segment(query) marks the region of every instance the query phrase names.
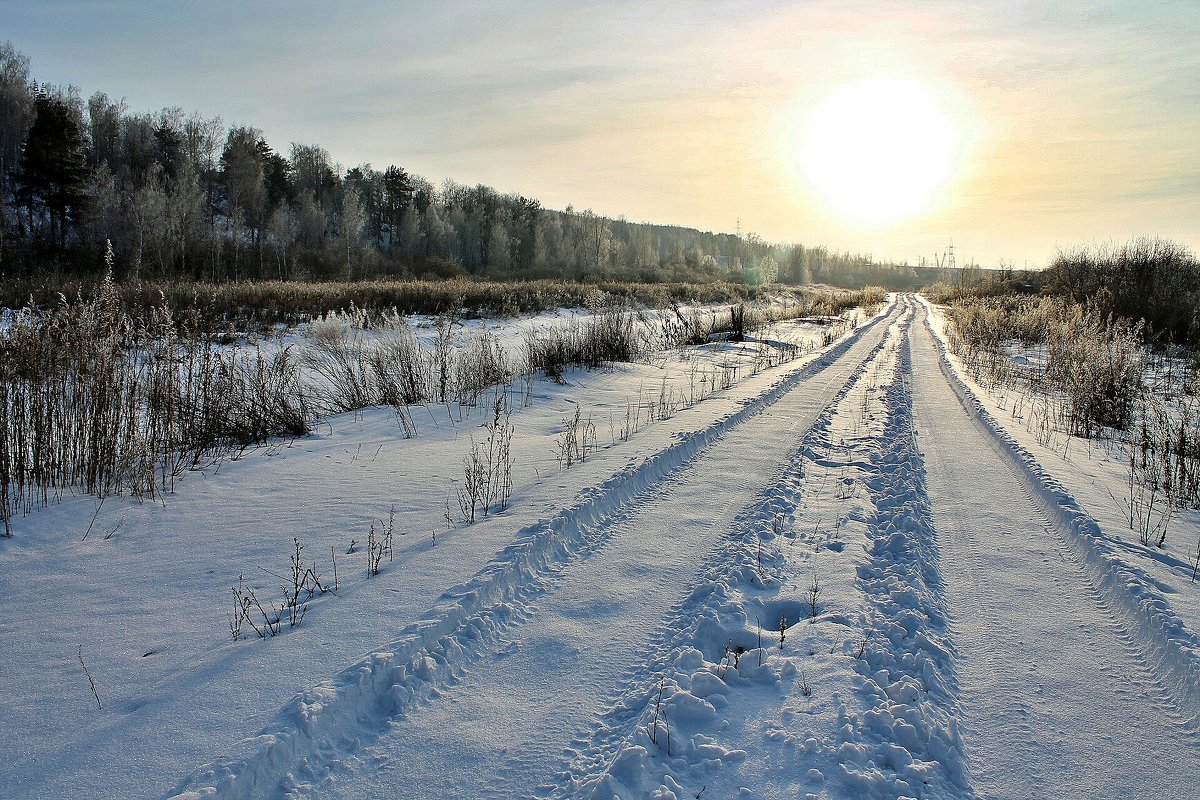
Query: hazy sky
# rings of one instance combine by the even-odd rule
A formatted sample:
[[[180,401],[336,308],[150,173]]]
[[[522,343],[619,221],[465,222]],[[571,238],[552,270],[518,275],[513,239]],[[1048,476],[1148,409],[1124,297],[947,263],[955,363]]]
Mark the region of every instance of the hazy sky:
[[[770,240],[797,241],[915,261],[954,242],[960,259],[1042,266],[1059,246],[1155,233],[1200,248],[1200,3],[818,2],[340,2],[0,0],[0,35],[31,58],[34,78],[126,98],[133,111],[174,105],[258,128],[284,154],[290,142],[321,143],[343,165],[396,163],[437,183],[446,177],[537,197],[548,207],[591,208],[604,215],[732,232],[736,222]],[[925,88],[940,111],[915,117],[887,103],[850,115],[865,148],[935,117],[952,120],[957,147],[949,181],[917,215],[887,224],[856,222],[829,203],[801,165],[814,111],[842,86],[881,77],[899,78]]]

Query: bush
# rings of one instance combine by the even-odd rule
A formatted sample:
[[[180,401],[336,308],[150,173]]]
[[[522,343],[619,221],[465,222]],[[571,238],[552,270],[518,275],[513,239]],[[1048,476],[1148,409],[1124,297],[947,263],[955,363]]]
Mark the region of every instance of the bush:
[[[1141,377],[1144,370],[1141,324],[1100,314],[1095,308],[1075,305],[1056,298],[1031,298],[1011,295],[997,298],[965,300],[949,308],[953,327],[949,335],[951,349],[962,358],[968,371],[1004,383],[1023,383],[1041,394],[1053,393],[1064,399],[1070,431],[1091,437],[1101,428],[1127,429],[1134,404],[1142,390]],[[1045,364],[1017,368],[1005,349],[1010,343],[1045,347]]]
[[[574,321],[568,326],[537,333],[530,332],[525,339],[526,362],[529,369],[542,371],[550,377],[559,380],[567,367],[594,369],[607,367],[613,364],[633,361],[642,355],[646,345],[635,330],[635,317],[614,307],[588,318],[582,323]]]

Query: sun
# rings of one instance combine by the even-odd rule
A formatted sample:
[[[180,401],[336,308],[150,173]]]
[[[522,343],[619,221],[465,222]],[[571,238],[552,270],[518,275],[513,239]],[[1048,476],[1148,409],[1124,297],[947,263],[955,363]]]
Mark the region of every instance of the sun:
[[[878,78],[852,83],[833,92],[809,114],[799,159],[806,178],[837,212],[853,221],[878,227],[897,222],[930,210],[955,171],[959,158],[961,131],[954,118],[944,110],[933,93],[920,82],[905,79]]]

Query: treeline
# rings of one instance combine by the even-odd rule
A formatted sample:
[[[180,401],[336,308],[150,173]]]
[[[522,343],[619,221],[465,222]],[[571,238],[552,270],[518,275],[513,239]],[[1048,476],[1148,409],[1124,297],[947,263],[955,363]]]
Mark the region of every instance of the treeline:
[[[0,276],[29,277],[96,274],[103,270],[106,242],[112,242],[119,278],[224,282],[234,280],[356,280],[386,277],[564,278],[581,280],[706,281],[717,279],[753,285],[775,282],[914,288],[924,282],[915,270],[821,247],[769,243],[754,235],[745,237],[607,218],[587,211],[545,209],[537,199],[447,181],[438,186],[396,164],[379,170],[366,163],[345,169],[320,145],[293,143],[280,152],[258,130],[170,107],[154,113],[136,112],[101,92],[84,99],[75,87],[54,87],[30,81],[29,60],[9,44],[0,45]]]

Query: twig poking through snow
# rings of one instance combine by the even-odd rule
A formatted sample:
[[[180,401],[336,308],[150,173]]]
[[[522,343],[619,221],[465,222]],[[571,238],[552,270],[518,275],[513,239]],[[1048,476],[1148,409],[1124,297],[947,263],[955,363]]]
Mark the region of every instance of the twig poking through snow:
[[[104,504],[105,497],[101,497],[87,529],[81,540],[81,542],[86,540],[92,529]]]
[[[89,683],[90,688],[97,703],[98,710],[102,710],[102,705],[98,693],[96,685],[84,661],[82,654],[82,648],[80,644],[77,650],[77,657],[85,674]]]

